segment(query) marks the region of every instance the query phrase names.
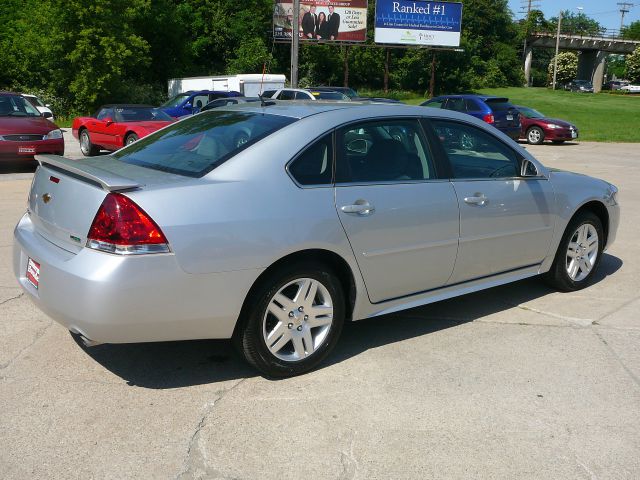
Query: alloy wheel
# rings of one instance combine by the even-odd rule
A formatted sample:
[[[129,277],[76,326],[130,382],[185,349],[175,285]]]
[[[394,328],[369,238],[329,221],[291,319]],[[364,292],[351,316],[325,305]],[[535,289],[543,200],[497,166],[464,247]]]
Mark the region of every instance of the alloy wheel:
[[[566,267],[569,278],[576,282],[584,280],[593,269],[599,253],[599,240],[597,231],[595,227],[588,222],[579,226],[572,236],[569,242],[566,254]]]
[[[303,360],[316,352],[326,339],[333,324],[333,301],[327,288],[317,280],[309,278],[301,278],[292,281],[283,286],[270,300],[262,321],[263,339],[269,351],[280,360],[291,362]]]

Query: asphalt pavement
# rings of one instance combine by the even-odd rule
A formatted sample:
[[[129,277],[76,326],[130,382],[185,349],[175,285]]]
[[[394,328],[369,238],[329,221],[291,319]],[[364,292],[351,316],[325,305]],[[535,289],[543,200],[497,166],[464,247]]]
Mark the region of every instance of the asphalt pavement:
[[[80,347],[65,329],[38,311],[17,286],[11,269],[12,229],[25,208],[31,175],[28,169],[4,168],[0,176],[0,472],[2,479],[50,478],[257,479],[463,479],[475,478],[536,479],[639,479],[640,471],[640,257],[634,257],[640,235],[640,146],[632,144],[579,143],[574,145],[526,147],[547,165],[601,177],[619,186],[622,218],[617,241],[603,258],[595,284],[577,293],[557,293],[534,279],[347,326],[335,352],[320,369],[297,378],[275,381],[258,376],[238,358],[226,340]],[[75,140],[68,141],[67,154],[80,158]]]

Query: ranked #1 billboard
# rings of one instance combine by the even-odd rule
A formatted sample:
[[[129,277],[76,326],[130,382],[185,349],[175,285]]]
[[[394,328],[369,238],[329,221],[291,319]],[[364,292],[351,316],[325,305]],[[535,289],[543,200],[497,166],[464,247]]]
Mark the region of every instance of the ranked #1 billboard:
[[[375,16],[375,43],[458,47],[460,43],[462,12],[462,3],[456,2],[448,2],[393,0],[377,0]]]
[[[300,40],[313,41],[365,42],[367,31],[367,16],[368,0],[341,0],[336,1],[322,0],[300,0],[300,6],[299,19],[297,28],[293,28],[293,2],[289,0],[275,0],[273,20],[273,32],[275,40],[291,40],[293,31],[297,30]]]

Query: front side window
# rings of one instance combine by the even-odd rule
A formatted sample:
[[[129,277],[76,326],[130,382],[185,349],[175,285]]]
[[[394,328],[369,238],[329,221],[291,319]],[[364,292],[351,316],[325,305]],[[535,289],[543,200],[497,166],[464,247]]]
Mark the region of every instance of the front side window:
[[[152,121],[172,121],[172,118],[161,110],[155,108],[141,107],[119,107],[114,109],[116,122],[125,122]]]
[[[447,99],[437,98],[422,103],[421,106],[424,106],[434,108],[443,108],[443,106]]]
[[[198,96],[194,96],[191,103],[192,103],[193,108],[198,109],[200,109],[209,102],[209,96],[207,95],[196,95]]]
[[[317,141],[309,147],[289,165],[288,169],[293,178],[301,185],[307,186],[332,185],[333,156],[332,139],[332,135],[330,134]]]
[[[108,108],[104,108],[99,111],[97,115],[97,119],[103,121],[108,118],[113,118],[113,113],[112,109]]]
[[[456,122],[440,120],[431,120],[433,127],[445,150],[452,168],[454,178],[467,179],[506,178],[519,176],[520,168],[519,156],[510,148],[492,135],[476,127]]]
[[[174,108],[183,103],[189,96],[189,94],[180,94],[178,95],[173,97],[163,104],[162,104],[160,108]]]
[[[432,160],[419,123],[413,119],[403,119],[363,123],[348,126],[338,131],[336,142],[337,154],[336,183],[404,182],[403,181],[432,179],[436,176]]]
[[[466,108],[465,101],[463,98],[449,98],[447,101],[446,105],[446,109],[452,110],[460,112],[466,112]]]
[[[294,100],[296,91],[284,90],[279,94],[278,100]]]
[[[295,118],[250,112],[241,112],[223,111],[214,109],[181,121],[145,137],[126,148],[114,153],[113,157],[123,162],[153,169],[191,177],[201,177],[248,147],[280,129],[294,122]]]

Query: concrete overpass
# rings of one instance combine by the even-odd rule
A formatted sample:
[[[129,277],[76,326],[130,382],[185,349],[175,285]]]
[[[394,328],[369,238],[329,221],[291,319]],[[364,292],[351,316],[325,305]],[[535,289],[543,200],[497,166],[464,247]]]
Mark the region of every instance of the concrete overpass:
[[[560,34],[559,50],[575,50],[580,52],[578,59],[578,69],[577,78],[592,81],[595,92],[599,92],[602,86],[607,54],[630,54],[640,45],[640,41],[634,40],[627,40],[615,37],[599,37],[565,34]],[[556,33],[532,33],[527,40],[527,48],[525,52],[525,62],[524,67],[526,84],[529,85],[533,52],[533,48],[550,48],[555,49],[556,43]]]

